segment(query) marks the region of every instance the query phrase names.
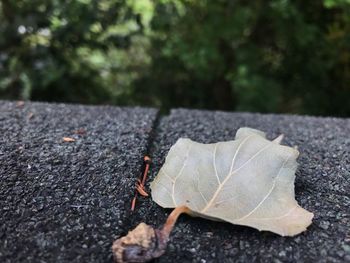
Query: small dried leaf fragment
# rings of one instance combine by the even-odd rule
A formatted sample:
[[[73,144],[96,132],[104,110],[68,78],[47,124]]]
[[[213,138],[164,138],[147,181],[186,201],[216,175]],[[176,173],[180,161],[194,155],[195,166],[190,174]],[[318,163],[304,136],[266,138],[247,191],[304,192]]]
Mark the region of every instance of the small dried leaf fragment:
[[[118,239],[113,243],[112,250],[115,262],[121,263],[136,262],[147,262],[153,259],[161,256],[165,252],[169,238],[169,236],[179,216],[183,213],[188,213],[189,209],[184,206],[180,206],[172,211],[162,229],[155,229],[148,225],[144,223],[140,223],[135,229],[131,231],[125,236]]]
[[[63,142],[75,142],[75,139],[73,138],[67,137],[63,137]]]
[[[144,223],[140,223],[136,228],[128,233],[128,235],[117,240],[113,244],[112,249],[115,261],[118,262],[145,262],[153,258],[153,251],[155,250],[156,246],[157,235],[155,230],[150,226]]]
[[[17,101],[16,104],[17,107],[23,107],[25,104],[25,102],[23,101]]]
[[[185,204],[191,210],[190,214],[215,220],[222,220],[234,224],[250,226],[260,230],[267,230],[283,236],[293,236],[304,231],[312,222],[313,214],[300,207],[295,199],[294,192],[295,173],[297,166],[296,160],[299,154],[295,148],[280,145],[283,136],[280,136],[273,141],[266,140],[264,132],[248,128],[242,128],[238,130],[234,141],[220,142],[212,144],[203,144],[181,138],[172,147],[166,157],[166,161],[156,178],[151,184],[152,196],[153,200],[161,206],[167,208],[174,208]]]

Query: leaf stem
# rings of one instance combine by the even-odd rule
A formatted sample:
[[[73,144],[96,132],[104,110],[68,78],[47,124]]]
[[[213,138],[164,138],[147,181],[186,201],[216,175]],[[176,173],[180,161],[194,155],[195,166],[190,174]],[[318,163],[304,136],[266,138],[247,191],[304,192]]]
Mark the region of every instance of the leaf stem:
[[[189,213],[190,209],[186,206],[179,206],[174,209],[168,217],[166,221],[166,222],[161,230],[161,232],[164,238],[168,239],[173,228],[179,216],[183,213]]]

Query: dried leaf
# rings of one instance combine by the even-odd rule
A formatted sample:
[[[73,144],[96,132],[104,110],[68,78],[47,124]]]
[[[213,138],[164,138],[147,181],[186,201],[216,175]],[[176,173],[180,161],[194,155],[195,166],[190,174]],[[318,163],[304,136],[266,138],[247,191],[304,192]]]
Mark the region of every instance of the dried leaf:
[[[63,137],[63,142],[75,142],[75,139],[73,138],[67,137]]]
[[[150,226],[144,223],[140,223],[136,228],[128,233],[128,235],[117,240],[113,244],[112,249],[114,258],[116,262],[145,262],[163,253],[164,249],[159,251],[157,247],[159,236],[159,232],[158,232]]]
[[[297,165],[296,160],[299,154],[297,150],[291,147],[279,145],[283,137],[280,136],[273,141],[266,140],[264,132],[248,128],[242,128],[238,130],[234,141],[222,142],[211,144],[203,144],[182,138],[170,149],[165,162],[159,173],[151,185],[153,199],[161,206],[167,208],[172,208],[184,205],[188,207],[191,215],[253,227],[257,229],[270,231],[285,236],[291,236],[301,233],[311,224],[313,214],[300,207],[294,197],[294,182]]]
[[[23,107],[25,104],[25,102],[23,101],[17,101],[16,104],[17,107]]]
[[[179,216],[183,213],[188,213],[189,209],[185,206],[180,206],[173,210],[167,219],[166,223],[164,225],[161,229],[156,229],[144,223],[140,223],[135,229],[131,231],[125,236],[118,239],[113,242],[112,249],[114,261],[119,263],[138,262],[147,262],[153,259],[161,256],[165,252],[169,238],[171,232]]]

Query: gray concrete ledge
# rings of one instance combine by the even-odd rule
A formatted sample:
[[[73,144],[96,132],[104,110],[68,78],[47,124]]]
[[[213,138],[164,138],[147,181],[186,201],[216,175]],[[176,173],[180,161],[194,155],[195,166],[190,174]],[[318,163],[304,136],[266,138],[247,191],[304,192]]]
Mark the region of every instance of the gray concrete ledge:
[[[142,164],[142,159],[147,150],[150,135],[157,113],[155,109],[103,107],[38,103],[26,103],[22,107],[10,102],[0,102],[0,262],[107,262],[112,260],[111,241],[127,231],[129,214],[130,199],[135,181],[135,176],[139,176]],[[62,141],[62,137],[73,137],[76,141],[71,143]],[[84,129],[86,134],[74,134],[78,129]]]
[[[301,153],[295,186],[296,198],[301,205],[315,214],[314,223],[300,236],[285,238],[266,232],[259,232],[250,228],[185,216],[181,217],[171,237],[167,253],[156,262],[350,262],[349,216],[350,198],[350,119],[320,118],[301,116],[219,112],[178,109],[157,121],[157,110],[144,108],[121,108],[115,107],[36,103],[27,102],[22,106],[12,102],[0,102],[0,262],[112,262],[110,246],[114,239],[122,235],[142,221],[159,227],[163,224],[169,211],[161,208],[149,199],[143,199],[138,202],[136,213],[131,214],[129,209],[135,183],[142,169],[142,156],[149,151],[153,160],[149,183],[159,170],[170,147],[179,137],[187,137],[200,142],[213,142],[233,139],[237,128],[244,126],[261,129],[271,138],[281,133],[285,133],[285,144],[298,146]],[[75,138],[75,142],[62,142],[63,137]],[[78,129],[83,129],[86,134],[75,134]],[[154,139],[151,130],[156,126]]]

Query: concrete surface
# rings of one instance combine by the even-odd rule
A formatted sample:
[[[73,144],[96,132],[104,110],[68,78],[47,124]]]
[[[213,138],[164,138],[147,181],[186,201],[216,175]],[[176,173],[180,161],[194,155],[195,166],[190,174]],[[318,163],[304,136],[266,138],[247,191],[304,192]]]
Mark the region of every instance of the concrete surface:
[[[157,111],[153,109],[105,107],[36,103],[26,103],[22,106],[15,103],[0,102],[0,262],[112,262],[110,246],[115,238],[125,234],[142,221],[160,228],[170,211],[162,208],[147,198],[139,199],[135,213],[131,214],[129,209],[136,179],[141,175],[143,154],[150,152],[154,163],[151,168],[149,183],[159,170],[170,147],[179,137],[187,137],[200,142],[213,142],[233,139],[237,129],[244,126],[261,129],[271,138],[281,133],[285,134],[285,143],[292,146],[297,145],[301,153],[296,181],[296,198],[301,206],[315,213],[314,222],[305,233],[294,237],[281,237],[268,232],[259,232],[251,228],[186,216],[182,216],[175,228],[166,254],[154,262],[350,262],[350,119],[322,118],[286,115],[266,115],[242,113],[231,113],[177,109],[157,121]],[[75,142],[63,142],[62,137],[73,137]],[[84,128],[85,134],[73,133]],[[152,131],[155,126],[155,139]]]
[[[148,139],[158,111],[152,109],[80,106],[57,104],[27,103],[23,106],[19,106],[14,103],[0,102],[0,262],[112,262],[111,248],[112,240],[127,231],[130,201],[136,176],[140,174],[143,158],[148,146]],[[73,137],[76,142],[63,142],[63,137]],[[78,129],[84,129],[85,134],[74,134]]]

